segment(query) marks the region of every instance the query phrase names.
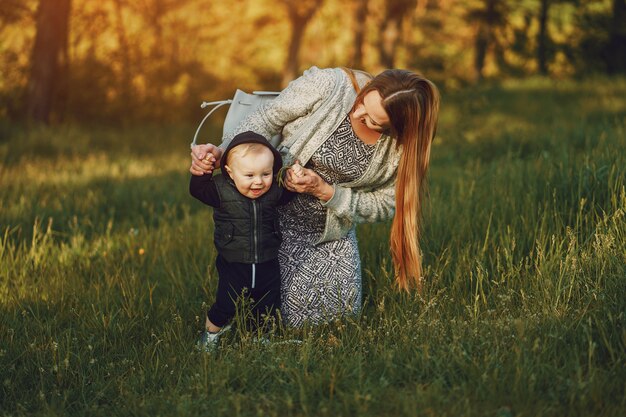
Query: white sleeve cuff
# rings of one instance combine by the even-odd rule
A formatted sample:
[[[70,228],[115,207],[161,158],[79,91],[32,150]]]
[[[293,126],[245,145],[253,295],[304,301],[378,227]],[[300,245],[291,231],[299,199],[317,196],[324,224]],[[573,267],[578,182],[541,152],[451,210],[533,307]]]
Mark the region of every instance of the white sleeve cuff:
[[[346,201],[350,199],[350,190],[346,188],[340,186],[336,184],[332,184],[334,191],[333,196],[329,200],[325,202],[321,202],[323,206],[329,209],[337,211],[341,207],[345,205]]]

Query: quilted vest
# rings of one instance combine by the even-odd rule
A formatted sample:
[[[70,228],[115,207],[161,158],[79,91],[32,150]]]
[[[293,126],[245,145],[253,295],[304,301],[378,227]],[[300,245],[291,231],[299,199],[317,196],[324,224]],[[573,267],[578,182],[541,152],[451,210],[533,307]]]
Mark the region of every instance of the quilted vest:
[[[256,199],[250,199],[239,193],[231,179],[223,175],[217,175],[213,177],[220,197],[220,207],[212,209],[215,228],[214,237],[214,243],[219,253],[229,262],[245,263],[249,264],[265,262],[277,258],[281,237],[278,222],[277,204],[282,192],[274,181],[267,193]]]

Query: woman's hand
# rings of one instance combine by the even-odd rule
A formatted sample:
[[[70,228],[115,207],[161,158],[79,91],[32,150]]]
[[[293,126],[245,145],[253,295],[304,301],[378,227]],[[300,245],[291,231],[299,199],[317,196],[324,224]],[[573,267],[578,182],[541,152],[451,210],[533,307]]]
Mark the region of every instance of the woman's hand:
[[[316,173],[313,170],[302,167],[297,161],[293,167],[288,169],[286,175],[285,185],[288,190],[295,192],[309,194],[314,196],[325,202],[331,199],[334,193],[334,188],[326,182]]]
[[[202,176],[206,173],[209,174],[213,172],[213,170],[219,167],[219,161],[222,155],[222,150],[214,145],[212,144],[201,144],[193,147],[191,154],[192,161],[190,169],[191,174],[198,176]]]

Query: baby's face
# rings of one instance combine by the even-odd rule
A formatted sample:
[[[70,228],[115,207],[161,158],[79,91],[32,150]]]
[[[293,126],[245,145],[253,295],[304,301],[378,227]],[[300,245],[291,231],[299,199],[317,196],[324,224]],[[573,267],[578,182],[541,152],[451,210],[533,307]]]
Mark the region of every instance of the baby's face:
[[[274,158],[272,153],[268,148],[259,153],[249,153],[244,156],[238,155],[233,155],[232,159],[225,167],[234,182],[237,189],[242,195],[251,199],[257,199],[268,191],[272,183],[273,177],[273,168]]]

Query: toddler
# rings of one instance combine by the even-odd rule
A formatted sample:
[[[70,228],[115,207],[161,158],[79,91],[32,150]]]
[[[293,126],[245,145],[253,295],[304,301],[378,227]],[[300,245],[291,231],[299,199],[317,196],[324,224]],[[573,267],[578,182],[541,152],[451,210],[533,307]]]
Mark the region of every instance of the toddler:
[[[216,300],[207,312],[206,329],[199,343],[202,350],[213,351],[221,334],[230,327],[228,323],[235,316],[236,300],[246,291],[252,300],[252,319],[260,323],[263,315],[272,316],[280,304],[280,273],[278,259],[278,251],[281,239],[278,223],[277,206],[287,203],[295,194],[279,187],[274,179],[282,166],[282,157],[262,135],[249,131],[235,136],[222,155],[220,162],[222,173],[215,175],[191,176],[190,194],[213,208],[213,216],[215,228],[214,241],[217,252],[216,265],[219,277]]]

